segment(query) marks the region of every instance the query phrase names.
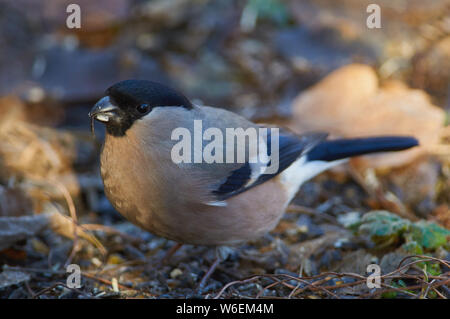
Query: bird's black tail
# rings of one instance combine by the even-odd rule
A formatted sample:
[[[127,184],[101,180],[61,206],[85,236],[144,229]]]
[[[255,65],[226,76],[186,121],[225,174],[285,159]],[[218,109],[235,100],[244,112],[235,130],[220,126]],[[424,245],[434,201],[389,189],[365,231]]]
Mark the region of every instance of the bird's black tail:
[[[381,136],[379,137],[356,138],[346,139],[326,140],[321,142],[307,153],[307,161],[326,161],[328,162],[360,155],[380,152],[397,151],[404,150],[419,145],[418,141],[414,137],[404,136]]]

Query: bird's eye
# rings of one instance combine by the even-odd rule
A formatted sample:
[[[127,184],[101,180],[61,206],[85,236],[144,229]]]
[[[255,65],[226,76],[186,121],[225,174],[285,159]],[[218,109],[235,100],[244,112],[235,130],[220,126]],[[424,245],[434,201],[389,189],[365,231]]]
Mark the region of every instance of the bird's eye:
[[[147,113],[150,109],[150,105],[146,104],[141,104],[137,106],[137,110],[138,112],[143,114]]]

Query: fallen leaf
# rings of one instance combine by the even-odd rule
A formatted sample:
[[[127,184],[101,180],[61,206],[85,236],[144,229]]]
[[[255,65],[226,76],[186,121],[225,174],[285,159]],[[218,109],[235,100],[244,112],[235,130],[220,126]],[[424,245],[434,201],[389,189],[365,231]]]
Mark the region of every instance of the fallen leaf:
[[[433,211],[433,215],[435,215],[437,220],[448,229],[450,229],[450,208],[448,205],[444,204],[443,204],[439,206]]]
[[[23,282],[31,280],[30,279],[30,275],[20,271],[16,271],[10,270],[5,269],[1,274],[0,272],[0,289],[6,288],[10,286],[17,285]]]
[[[420,90],[409,89],[399,82],[390,82],[383,87],[379,87],[377,76],[371,67],[358,64],[353,64],[341,68],[331,73],[320,82],[310,89],[300,94],[293,102],[293,111],[294,119],[290,125],[291,129],[300,133],[308,131],[327,131],[334,137],[354,137],[384,135],[409,135],[417,137],[421,146],[405,151],[396,153],[372,155],[359,161],[359,165],[367,165],[375,168],[401,166],[432,150],[440,141],[445,119],[444,111],[431,103],[427,94]]]
[[[0,217],[0,250],[7,248],[19,241],[32,237],[36,235],[46,228],[49,224],[48,215],[43,214],[41,215],[28,216],[14,217]]]

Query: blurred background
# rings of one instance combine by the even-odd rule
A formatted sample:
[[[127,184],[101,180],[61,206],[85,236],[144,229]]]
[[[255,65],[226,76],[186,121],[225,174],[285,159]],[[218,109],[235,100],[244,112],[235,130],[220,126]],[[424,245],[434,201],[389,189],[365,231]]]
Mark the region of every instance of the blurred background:
[[[450,0],[376,0],[381,9],[381,28],[367,28],[367,7],[375,1],[357,0],[213,0],[76,0],[81,9],[81,28],[68,29],[66,7],[75,1],[59,0],[0,0],[0,267],[0,297],[184,297],[191,294],[197,278],[207,269],[211,255],[206,249],[195,247],[182,248],[171,264],[154,270],[147,265],[149,259],[156,259],[174,244],[135,228],[116,213],[104,196],[98,169],[98,157],[102,136],[102,126],[97,126],[97,140],[90,134],[88,112],[109,86],[121,80],[132,78],[159,81],[173,86],[197,103],[230,109],[252,120],[286,126],[297,132],[325,130],[333,137],[390,134],[413,135],[419,138],[422,147],[401,154],[355,159],[350,165],[319,177],[304,186],[280,225],[266,238],[242,248],[241,257],[231,260],[212,279],[213,283],[202,296],[215,292],[228,282],[253,274],[273,274],[316,275],[327,270],[365,273],[365,261],[377,261],[389,269],[409,254],[428,254],[449,261],[450,215]],[[282,285],[259,292],[261,283],[234,289],[235,297],[262,295],[288,297],[293,290]],[[74,261],[85,270],[82,290],[75,291],[57,284],[66,280],[64,266]],[[368,297],[365,287],[339,293],[347,296]],[[305,288],[294,296],[330,297]],[[443,276],[445,269],[440,263],[432,264],[436,276]],[[449,291],[438,287],[433,297],[448,296]],[[406,293],[397,292],[386,297],[411,297]],[[358,287],[357,281],[350,278],[348,284]]]

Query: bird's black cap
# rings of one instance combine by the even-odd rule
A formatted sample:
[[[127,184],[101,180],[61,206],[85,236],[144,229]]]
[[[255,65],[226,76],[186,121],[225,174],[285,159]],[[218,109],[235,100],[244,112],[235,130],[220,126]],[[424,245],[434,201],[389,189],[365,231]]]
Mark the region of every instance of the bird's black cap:
[[[185,96],[171,88],[162,84],[156,82],[143,80],[126,80],[117,83],[110,87],[106,91],[106,96],[98,102],[90,112],[91,118],[105,123],[107,132],[112,135],[117,136],[123,136],[133,123],[149,113],[156,107],[181,107],[187,109],[193,109],[192,103]]]
[[[133,79],[119,82],[110,87],[106,90],[106,94],[112,99],[115,104],[121,108],[135,107],[136,106],[143,103],[147,104],[151,107],[166,106],[178,106],[190,109],[192,106],[191,102],[182,94],[169,87],[157,82],[142,80],[131,80]]]

